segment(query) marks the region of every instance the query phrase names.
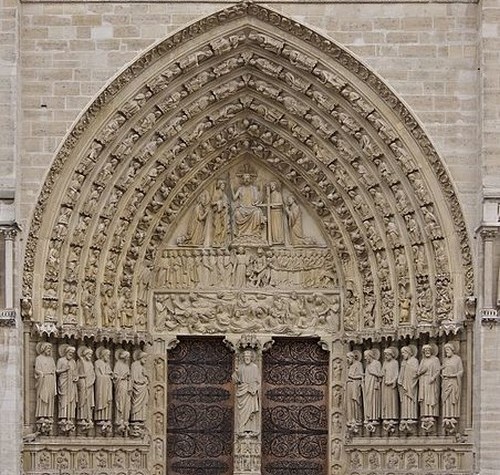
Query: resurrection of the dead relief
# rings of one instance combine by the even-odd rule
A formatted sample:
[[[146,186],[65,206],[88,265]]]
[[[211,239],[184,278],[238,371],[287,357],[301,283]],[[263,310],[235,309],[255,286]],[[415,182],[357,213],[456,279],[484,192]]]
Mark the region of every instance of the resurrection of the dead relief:
[[[80,475],[212,474],[391,475],[472,474],[472,335],[465,304],[473,289],[470,249],[458,202],[444,166],[415,119],[380,79],[340,47],[266,8],[244,3],[202,21],[153,48],[113,82],[82,117],[57,155],[34,214],[26,251],[22,307],[25,329],[25,474],[72,473]],[[206,427],[197,436],[186,427],[193,417]],[[68,183],[61,193],[49,193],[54,185]],[[200,470],[199,454],[211,461]],[[214,435],[215,445],[199,442]]]

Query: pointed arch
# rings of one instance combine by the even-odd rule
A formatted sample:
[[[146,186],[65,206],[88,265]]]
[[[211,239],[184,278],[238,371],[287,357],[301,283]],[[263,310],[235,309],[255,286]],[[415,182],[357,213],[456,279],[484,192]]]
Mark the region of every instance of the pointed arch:
[[[101,312],[108,296],[130,315],[133,331],[146,332],[146,302],[139,300],[136,289],[148,265],[156,259],[156,251],[173,230],[176,221],[210,179],[245,153],[270,168],[315,212],[334,255],[344,294],[345,329],[354,339],[369,335],[414,335],[422,331],[438,334],[456,329],[464,319],[464,301],[473,289],[472,261],[467,233],[457,197],[446,168],[414,116],[388,86],[373,72],[341,46],[311,30],[260,5],[242,3],[200,20],[150,49],[108,85],[79,119],[59,150],[45,182],[31,224],[25,258],[22,296],[32,309],[33,321],[86,329],[102,326]]]

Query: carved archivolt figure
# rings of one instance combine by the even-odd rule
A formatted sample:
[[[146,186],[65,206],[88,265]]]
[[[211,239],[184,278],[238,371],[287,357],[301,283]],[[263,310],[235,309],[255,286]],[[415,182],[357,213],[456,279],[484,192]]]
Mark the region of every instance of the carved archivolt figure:
[[[259,397],[260,383],[260,372],[258,366],[254,361],[255,353],[248,349],[243,352],[242,359],[238,368],[233,375],[233,380],[236,384],[237,426],[237,433],[241,434],[248,433],[255,435],[260,432],[260,423],[259,419],[260,405]]]
[[[346,354],[347,362],[349,366],[347,375],[346,388],[347,413],[346,416],[347,424],[356,431],[356,427],[362,424],[362,392],[363,370],[361,359],[361,353],[358,351],[354,351]]]
[[[58,394],[59,398],[58,411],[58,416],[60,420],[70,420],[75,418],[76,414],[77,392],[78,373],[76,367],[75,356],[76,348],[66,344],[62,344],[59,349],[60,357],[57,362],[56,370],[58,377]]]
[[[401,407],[401,420],[416,420],[417,416],[418,380],[417,373],[419,365],[418,361],[415,356],[416,352],[416,348],[411,346],[404,346],[401,350],[402,361],[398,380],[399,392]]]
[[[110,357],[111,353],[109,349],[103,347],[99,347],[96,352],[97,359],[95,362],[95,372],[96,376],[95,389],[95,421],[111,421],[112,402],[113,398],[112,391],[112,377],[113,375],[110,364]]]
[[[277,182],[273,181],[269,183],[269,194],[268,198],[269,204],[269,244],[284,244],[284,230],[283,225],[284,215],[282,194]]]
[[[226,191],[226,182],[220,179],[217,183],[216,188],[212,197],[213,223],[213,246],[222,247],[226,245],[229,231],[229,203]]]
[[[36,400],[35,417],[52,419],[54,416],[54,406],[56,391],[56,366],[52,354],[52,344],[48,342],[41,342],[37,344],[36,349],[38,355],[35,360],[35,369],[34,373],[36,393]]]
[[[371,424],[376,423],[380,419],[381,413],[381,393],[380,395],[381,380],[383,375],[380,361],[378,359],[378,350],[374,349],[364,351],[364,358],[366,362],[363,390],[364,406],[364,415],[365,423]]]
[[[399,418],[399,402],[397,384],[399,373],[399,367],[397,359],[398,351],[395,347],[391,347],[384,350],[384,362],[382,368],[383,377],[382,380],[382,419],[387,420],[394,420]]]
[[[129,362],[130,358],[130,353],[122,349],[118,349],[115,354],[116,360],[113,377],[115,384],[115,421],[119,431],[124,431],[128,425],[128,422],[130,414],[130,399],[131,395],[130,374]]]
[[[444,358],[441,370],[442,384],[442,416],[446,419],[456,419],[460,417],[461,383],[463,372],[463,368],[462,359],[457,354],[456,348],[450,343],[444,344]]]
[[[241,184],[233,194],[233,198],[235,202],[234,215],[234,221],[236,225],[236,236],[239,238],[250,238],[251,241],[255,240],[260,241],[262,237],[261,234],[262,227],[266,221],[261,209],[258,205],[262,203],[260,193],[256,186],[252,184],[252,177],[250,173],[243,173],[241,177]]]
[[[142,422],[146,420],[147,416],[147,408],[149,397],[149,379],[145,371],[145,366],[147,355],[146,353],[138,350],[134,354],[134,361],[131,366],[131,385],[132,389],[131,398],[131,422]]]
[[[94,398],[94,385],[96,377],[92,360],[93,351],[90,348],[83,346],[78,349],[79,360],[77,365],[78,375],[78,419],[83,422],[90,425],[92,424],[93,414],[93,410],[95,405]]]
[[[441,366],[439,360],[435,355],[435,351],[431,345],[423,345],[422,352],[423,357],[420,363],[417,374],[419,379],[419,392],[420,412],[421,418],[434,418],[438,416],[439,412],[439,378]]]

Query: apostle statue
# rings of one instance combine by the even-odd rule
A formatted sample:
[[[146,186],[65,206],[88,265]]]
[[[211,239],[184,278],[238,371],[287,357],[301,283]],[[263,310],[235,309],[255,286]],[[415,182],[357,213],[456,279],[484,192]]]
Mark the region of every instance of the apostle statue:
[[[442,409],[443,425],[449,430],[453,430],[457,424],[457,420],[460,416],[461,388],[461,382],[464,371],[462,361],[455,346],[451,343],[444,344],[444,357],[441,369],[442,387]]]
[[[435,420],[439,414],[439,379],[441,366],[439,360],[435,354],[438,350],[431,345],[427,344],[422,347],[422,358],[417,373],[419,380],[419,391],[420,415],[422,423],[422,427],[425,431],[429,431],[433,427]]]
[[[115,363],[113,376],[115,387],[115,423],[118,433],[125,434],[128,428],[128,423],[130,415],[130,400],[131,396],[130,373],[129,361],[130,359],[130,353],[120,347],[115,353],[116,362]]]
[[[94,366],[92,360],[93,350],[85,346],[81,346],[78,350],[79,359],[77,364],[78,380],[78,404],[77,417],[81,428],[88,431],[93,425],[93,410],[95,405],[94,392],[95,375]]]
[[[35,359],[34,378],[35,378],[36,400],[35,414],[39,431],[45,435],[49,435],[54,416],[54,409],[56,390],[56,366],[52,354],[52,344],[48,342],[41,342],[36,345],[36,351],[38,355]]]
[[[362,423],[362,392],[363,370],[361,359],[361,355],[359,351],[355,350],[346,354],[348,368],[346,386],[346,417],[347,425],[352,432],[357,433]]]
[[[252,435],[258,435],[260,432],[260,420],[259,416],[260,408],[260,372],[256,363],[254,362],[255,354],[253,350],[247,349],[243,352],[241,363],[233,375],[232,378],[236,385],[237,426],[236,429],[237,433],[241,435],[247,434]]]
[[[398,350],[394,347],[389,347],[384,350],[384,362],[382,366],[382,388],[381,395],[382,401],[381,414],[385,430],[389,432],[393,432],[395,428],[396,422],[399,417],[399,403],[397,382],[399,374],[399,365],[397,360]]]
[[[260,206],[262,200],[261,195],[257,187],[252,182],[252,175],[248,172],[244,172],[241,176],[241,182],[239,187],[233,192],[234,208],[234,222],[236,226],[235,233],[238,243],[243,244],[247,244],[256,243],[260,244],[264,243],[262,236],[262,229],[266,221],[265,217]]]
[[[149,379],[145,370],[145,365],[147,357],[146,353],[140,350],[136,350],[134,353],[134,361],[131,366],[131,386],[132,390],[131,397],[131,422],[144,422],[147,418],[147,410],[149,395]]]
[[[416,347],[410,345],[401,348],[401,353],[402,359],[398,381],[401,413],[400,411],[400,430],[404,430],[411,431],[417,419],[418,380],[417,373],[419,365],[417,358],[415,356],[417,352]]]
[[[58,410],[58,414],[60,427],[63,432],[68,432],[74,430],[74,420],[76,416],[77,392],[77,383],[79,379],[78,373],[76,368],[75,355],[76,351],[75,347],[67,344],[62,344],[59,348],[60,357],[57,362],[56,371],[58,378],[58,386],[57,390],[59,399]]]
[[[105,433],[111,431],[112,405],[113,396],[112,391],[112,381],[113,373],[110,364],[110,358],[111,354],[110,350],[104,347],[99,347],[96,351],[96,356],[97,358],[94,365],[96,378],[95,385],[95,419],[102,432]]]
[[[364,414],[365,426],[370,432],[374,431],[381,416],[381,382],[383,375],[380,361],[379,360],[379,353],[377,349],[364,350],[364,359],[366,363],[363,388],[364,410]]]

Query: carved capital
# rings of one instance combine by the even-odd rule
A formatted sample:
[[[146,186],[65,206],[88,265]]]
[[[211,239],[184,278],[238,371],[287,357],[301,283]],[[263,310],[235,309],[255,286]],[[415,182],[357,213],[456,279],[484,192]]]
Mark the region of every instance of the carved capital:
[[[15,222],[14,224],[7,226],[0,226],[0,233],[4,238],[6,240],[14,240],[17,234],[20,230],[20,228]]]
[[[498,233],[498,228],[496,227],[484,226],[479,229],[479,234],[484,242],[488,241],[492,241],[497,237]]]

